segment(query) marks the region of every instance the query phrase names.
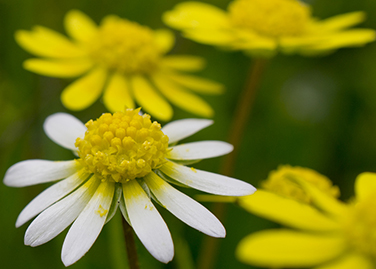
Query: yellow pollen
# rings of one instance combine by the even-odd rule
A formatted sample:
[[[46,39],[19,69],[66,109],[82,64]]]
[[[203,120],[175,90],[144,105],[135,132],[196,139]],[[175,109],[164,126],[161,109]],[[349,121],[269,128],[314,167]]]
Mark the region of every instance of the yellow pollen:
[[[195,173],[197,173],[197,170],[193,167],[189,168]]]
[[[104,181],[107,180],[114,182],[126,182],[133,179],[143,177],[149,173],[154,169],[159,168],[165,161],[168,145],[168,138],[161,130],[160,124],[156,122],[152,123],[148,114],[142,116],[138,114],[139,110],[128,109],[124,112],[117,112],[113,114],[108,113],[104,114],[95,121],[91,120],[86,123],[87,130],[83,139],[77,138],[75,145],[78,149],[79,161],[89,172],[95,174]],[[131,126],[127,128],[123,127]]]
[[[230,18],[233,24],[238,27],[248,29],[262,35],[275,38],[289,36],[297,36],[304,33],[311,15],[309,7],[303,3],[297,0],[236,0],[229,4],[229,10]]]
[[[98,210],[94,212],[100,215],[100,217],[102,217],[106,215],[108,211],[109,210],[104,209],[101,204],[100,206],[99,204]]]
[[[145,205],[144,209],[147,210],[147,209],[151,211],[155,208],[154,207],[150,205]]]
[[[161,55],[161,53],[154,40],[153,31],[147,27],[138,24],[115,16],[107,16],[102,22],[96,35],[86,44],[90,55],[94,62],[112,70],[126,74],[139,73],[149,73],[156,69]]]
[[[301,178],[314,185],[319,189],[325,193],[333,197],[338,198],[340,194],[338,186],[333,186],[331,181],[326,177],[311,169],[299,167],[292,167],[288,165],[280,166],[277,170],[270,172],[270,173],[267,179],[261,182],[260,186],[264,189],[287,198],[293,199],[305,203],[310,204],[312,201],[311,196],[304,191],[300,186],[291,180],[292,178],[296,177]]]
[[[344,221],[344,232],[350,246],[351,246],[357,251],[369,256],[372,260],[376,261],[376,216],[374,213],[376,206],[376,202],[375,198],[376,192],[374,194],[363,200],[350,206],[349,210],[349,214],[346,215],[346,219]]]

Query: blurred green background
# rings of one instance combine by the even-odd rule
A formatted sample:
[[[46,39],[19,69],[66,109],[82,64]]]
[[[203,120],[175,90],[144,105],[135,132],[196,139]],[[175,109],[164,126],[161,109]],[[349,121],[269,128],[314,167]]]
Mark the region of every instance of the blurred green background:
[[[278,55],[269,62],[261,83],[237,162],[235,177],[256,185],[281,164],[288,164],[312,168],[332,179],[342,190],[342,199],[347,200],[352,196],[355,177],[360,173],[366,171],[376,172],[376,42],[361,48],[342,49],[328,56],[311,58]],[[79,9],[98,22],[107,14],[115,14],[154,28],[165,27],[161,20],[161,14],[181,1],[175,0],[127,0],[123,1],[87,0],[0,0],[0,171],[1,179],[11,164],[28,159],[68,160],[73,158],[72,153],[51,142],[44,133],[42,126],[45,117],[56,112],[69,112],[60,103],[60,92],[70,81],[40,76],[22,69],[22,62],[31,56],[15,43],[13,35],[17,29],[30,29],[36,23],[64,33],[63,17],[71,8]],[[185,141],[206,140],[226,140],[233,112],[249,71],[251,60],[239,52],[229,53],[184,39],[176,32],[176,46],[171,53],[199,55],[207,59],[207,67],[199,74],[222,83],[227,87],[224,95],[203,97],[215,108],[214,125],[191,137]],[[0,184],[0,248],[1,268],[65,268],[60,259],[61,248],[66,231],[50,242],[37,248],[24,246],[23,239],[27,224],[18,229],[14,227],[17,216],[26,204],[47,186],[41,185],[17,189]],[[152,258],[142,245],[138,242],[142,268],[194,268],[201,251],[200,246],[204,235],[182,223],[165,210],[159,208],[171,231],[177,251],[174,260],[168,265],[162,264]],[[227,230],[227,237],[221,240],[220,250],[215,268],[252,268],[237,261],[234,255],[235,248],[240,239],[254,231],[275,226],[275,224],[251,215],[234,205],[230,205],[224,224]],[[70,268],[120,268],[112,257],[125,256],[119,215],[106,226],[89,253]],[[314,17],[325,18],[338,14],[360,10],[368,11],[368,19],[360,26],[376,29],[376,0],[331,0],[311,0]],[[83,112],[71,113],[85,122],[107,111],[100,100]],[[200,162],[196,167],[218,173],[220,158]],[[174,120],[195,116],[175,108]],[[229,0],[207,0],[207,2],[225,9]],[[191,196],[200,193],[193,190],[183,190]],[[186,260],[189,255],[194,260],[191,264]],[[204,203],[211,209],[212,204]]]

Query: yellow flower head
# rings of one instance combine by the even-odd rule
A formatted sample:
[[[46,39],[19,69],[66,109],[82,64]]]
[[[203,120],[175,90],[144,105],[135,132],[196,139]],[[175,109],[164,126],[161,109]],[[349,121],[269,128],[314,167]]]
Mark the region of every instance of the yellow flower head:
[[[206,117],[211,117],[214,113],[211,107],[202,99],[188,90],[206,94],[220,94],[223,90],[222,85],[212,81],[182,73],[186,71],[197,71],[203,68],[204,63],[202,59],[198,57],[184,55],[178,56],[166,55],[174,43],[174,38],[171,32],[167,30],[153,30],[145,26],[111,15],[104,18],[99,26],[83,13],[73,9],[65,16],[65,27],[70,39],[59,33],[41,26],[36,26],[30,31],[21,30],[16,32],[15,37],[18,44],[31,53],[44,58],[27,59],[24,63],[25,68],[30,71],[47,76],[67,78],[82,76],[63,90],[61,97],[63,104],[71,110],[81,110],[86,108],[96,101],[103,91],[103,100],[106,107],[112,112],[121,111],[124,107],[135,108],[134,100],[146,110],[158,119],[167,121],[172,118],[173,111],[166,99],[175,105],[195,114]]]
[[[292,0],[271,0],[267,1],[263,0],[255,0],[251,1],[247,0],[238,0],[230,3],[228,10],[231,23],[235,26],[257,32],[258,34],[271,37],[296,36],[303,34],[306,29],[310,16],[310,8],[298,1]]]
[[[199,2],[186,2],[179,4],[171,11],[166,12],[163,17],[165,23],[172,27],[183,31],[184,36],[201,43],[224,47],[234,50],[243,50],[249,54],[261,56],[270,56],[279,51],[286,53],[297,53],[305,55],[312,55],[326,53],[344,47],[361,46],[375,40],[375,31],[370,29],[347,29],[350,27],[363,21],[365,16],[363,12],[355,12],[334,17],[320,21],[313,17],[309,6],[299,0],[235,0],[229,4],[227,12],[211,5]]]
[[[292,182],[299,185],[312,199],[311,205],[280,196],[267,191],[259,190],[252,196],[248,196],[240,202],[241,206],[250,211],[288,227],[279,229],[267,230],[248,235],[240,243],[237,249],[237,255],[240,260],[249,264],[262,267],[275,268],[351,268],[374,269],[376,258],[376,218],[374,213],[376,205],[376,173],[362,173],[355,180],[355,197],[347,204],[342,202],[313,184],[299,177],[291,178]]]
[[[86,44],[89,55],[97,64],[112,70],[120,72],[124,74],[147,74],[154,71],[157,67],[163,53],[157,43],[155,39],[153,31],[149,28],[130,21],[113,16],[108,16],[103,21],[97,32],[93,36]]]
[[[291,181],[291,179],[300,178],[314,185],[322,191],[336,198],[338,198],[340,194],[339,188],[337,186],[333,186],[331,181],[326,177],[313,170],[308,168],[298,167],[292,167],[288,165],[283,165],[278,168],[278,170],[272,171],[269,175],[267,179],[260,184],[261,188],[267,191],[308,204],[312,202],[311,196],[307,193],[295,182]]]
[[[107,113],[103,115],[95,121],[91,120],[85,124],[87,130],[84,138],[77,138],[75,145],[78,149],[79,162],[85,167],[88,172],[95,174],[103,180],[109,180],[113,182],[120,182],[124,183],[135,178],[143,177],[148,174],[153,170],[160,167],[165,161],[168,145],[168,138],[161,130],[161,125],[155,121],[152,123],[149,115],[140,116],[137,109],[124,112],[117,112],[114,114]]]

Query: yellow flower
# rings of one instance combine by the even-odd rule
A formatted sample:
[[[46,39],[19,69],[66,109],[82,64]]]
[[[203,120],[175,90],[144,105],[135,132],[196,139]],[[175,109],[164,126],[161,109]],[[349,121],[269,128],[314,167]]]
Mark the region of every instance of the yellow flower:
[[[299,0],[235,0],[229,4],[227,12],[211,5],[199,2],[186,2],[178,4],[173,10],[165,13],[163,17],[165,23],[172,27],[183,31],[185,37],[201,43],[219,46],[234,50],[243,50],[247,53],[253,55],[270,56],[280,51],[287,54],[296,53],[307,55],[327,53],[343,47],[361,46],[375,40],[375,31],[370,29],[347,29],[363,21],[365,17],[364,12],[354,12],[337,16],[321,21],[313,17],[309,6]]]
[[[198,57],[183,55],[165,55],[172,47],[175,39],[169,30],[153,30],[149,28],[116,16],[110,15],[104,18],[98,27],[88,16],[77,10],[72,10],[65,16],[65,27],[70,39],[59,33],[41,26],[36,26],[30,31],[21,30],[16,32],[15,37],[17,42],[27,51],[43,58],[28,59],[24,63],[24,67],[29,71],[48,76],[66,78],[81,77],[64,89],[61,96],[62,102],[66,107],[72,110],[81,110],[86,108],[96,101],[104,90],[103,99],[104,103],[111,112],[121,111],[126,106],[130,108],[135,108],[134,100],[148,112],[158,119],[167,121],[172,118],[173,111],[166,99],[185,110],[204,117],[210,117],[214,114],[212,108],[202,99],[188,90],[206,94],[220,94],[223,90],[222,85],[212,81],[181,73],[185,71],[196,71],[202,69],[204,64],[203,60]]]
[[[289,165],[280,165],[277,170],[270,172],[268,177],[266,180],[262,181],[260,185],[262,189],[279,195],[284,197],[293,199],[307,204],[312,202],[311,196],[304,191],[298,184],[290,180],[291,177],[298,177],[302,178],[308,182],[312,183],[322,191],[336,198],[338,198],[340,194],[339,188],[337,186],[333,186],[331,181],[325,176],[320,174],[312,169],[300,167],[292,167]]]
[[[312,199],[312,204],[303,203],[293,199],[283,197],[265,190],[258,190],[253,196],[249,196],[239,199],[240,205],[249,211],[289,227],[285,228],[261,231],[247,236],[239,244],[236,252],[237,256],[241,261],[256,266],[278,268],[291,268],[312,267],[318,269],[351,269],[355,268],[372,269],[376,268],[376,216],[374,212],[376,205],[376,173],[362,173],[355,180],[355,190],[356,196],[347,204],[340,201],[317,186],[301,177],[295,176],[290,177],[291,181],[299,185]]]

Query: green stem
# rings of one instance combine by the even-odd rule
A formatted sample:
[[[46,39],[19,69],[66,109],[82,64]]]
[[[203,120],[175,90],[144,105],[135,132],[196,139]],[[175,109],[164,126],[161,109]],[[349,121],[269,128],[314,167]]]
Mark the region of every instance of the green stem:
[[[124,254],[126,252],[125,243],[121,236],[118,235],[122,233],[121,217],[122,218],[120,212],[117,212],[113,218],[107,225],[109,225],[109,233],[111,243],[110,246],[110,251],[113,268],[118,269],[129,269],[127,258]]]
[[[122,223],[123,227],[124,237],[126,245],[127,255],[130,269],[138,269],[140,268],[139,264],[137,251],[134,236],[132,227],[126,222],[124,218],[122,218]]]
[[[264,59],[256,59],[253,64],[250,70],[250,74],[245,88],[239,98],[238,103],[235,110],[229,135],[228,142],[234,146],[234,150],[229,154],[224,157],[221,168],[220,173],[228,176],[232,176],[234,172],[235,163],[240,147],[244,134],[244,130],[248,121],[254,102],[256,96],[257,88],[260,82],[261,78],[266,66],[267,61]]]
[[[234,146],[233,152],[225,156],[221,166],[220,173],[231,177],[234,173],[235,162],[239,151],[242,139],[244,135],[244,131],[250,115],[256,95],[257,89],[266,66],[267,60],[261,58],[259,59],[255,59],[252,65],[246,85],[238,100],[238,103],[235,110],[229,135],[228,142]],[[202,247],[201,255],[200,255],[198,263],[198,268],[203,269],[210,269],[214,267],[215,263],[215,259],[218,251],[220,240],[212,237],[205,237]],[[224,223],[226,212],[226,203],[215,203],[212,212]]]

